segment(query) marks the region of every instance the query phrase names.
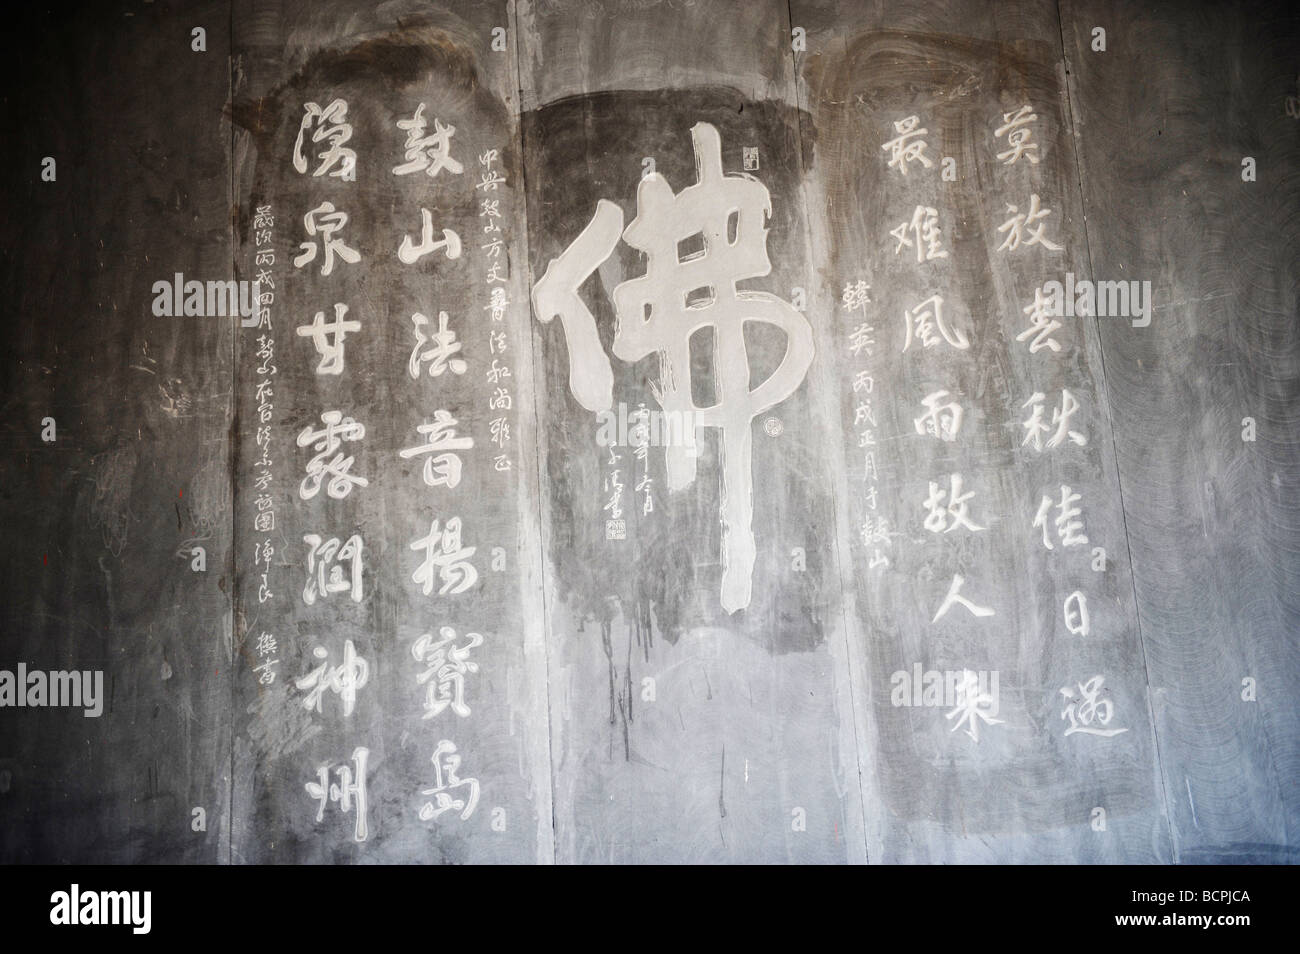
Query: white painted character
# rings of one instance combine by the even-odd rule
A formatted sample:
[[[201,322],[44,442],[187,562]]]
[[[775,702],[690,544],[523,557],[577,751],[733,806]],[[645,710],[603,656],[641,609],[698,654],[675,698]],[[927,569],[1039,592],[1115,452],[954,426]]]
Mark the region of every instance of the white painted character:
[[[321,276],[328,276],[333,272],[335,255],[348,264],[356,264],[360,258],[359,253],[345,244],[340,238],[335,238],[335,233],[341,231],[348,221],[348,215],[341,211],[337,211],[332,203],[326,201],[304,215],[304,225],[308,236],[314,238],[319,236],[319,241],[300,242],[302,253],[294,259],[294,267],[300,268],[314,261],[323,245],[324,257],[320,272]]]
[[[859,280],[845,284],[842,294],[841,304],[847,311],[862,310],[865,316],[866,306],[871,301],[869,293],[871,286],[864,280]]]
[[[313,324],[308,326],[297,326],[296,331],[297,336],[310,338],[321,359],[316,368],[316,374],[340,375],[344,367],[344,343],[347,334],[361,330],[361,322],[354,320],[344,320],[349,307],[342,303],[334,303],[334,321],[326,321],[324,312],[320,311],[315,314]]]
[[[1088,636],[1090,632],[1090,622],[1086,596],[1080,591],[1075,591],[1068,596],[1064,604],[1063,611],[1067,631],[1073,635]]]
[[[955,604],[959,604],[966,608],[973,616],[980,618],[995,615],[993,608],[979,606],[965,597],[960,595],[960,591],[965,581],[961,574],[954,574],[950,588],[946,596],[932,620],[932,623],[936,622]]]
[[[510,431],[509,420],[504,417],[493,418],[489,423],[489,428],[490,442],[496,444],[499,448],[503,448],[505,443],[510,442]]]
[[[306,466],[307,475],[300,484],[299,497],[304,500],[312,499],[318,492],[323,481],[328,477],[327,495],[335,499],[342,499],[349,495],[354,485],[368,486],[367,479],[350,473],[355,458],[337,452],[343,441],[358,441],[366,435],[364,425],[335,410],[321,413],[324,429],[314,431],[309,424],[299,435],[296,442],[299,447],[312,446],[317,453]]]
[[[423,454],[429,455],[424,459],[423,472],[424,481],[429,487],[443,486],[454,488],[460,483],[462,468],[461,457],[453,451],[469,449],[475,445],[472,437],[458,437],[454,431],[458,421],[445,408],[434,411],[434,421],[421,424],[417,428],[418,433],[427,439],[424,444],[402,450],[398,453],[405,460]]]
[[[1049,307],[1050,299],[1045,296],[1043,288],[1035,289],[1034,302],[1022,309],[1030,320],[1030,327],[1017,335],[1016,341],[1024,341],[1032,336],[1033,340],[1029,343],[1029,351],[1032,355],[1045,347],[1056,353],[1061,350],[1061,344],[1050,335],[1062,326],[1061,322],[1053,318]]]
[[[437,518],[432,521],[430,534],[409,544],[411,550],[425,552],[424,559],[411,576],[415,583],[421,584],[425,596],[431,594],[435,568],[442,583],[439,595],[458,594],[470,589],[478,580],[477,570],[469,560],[476,553],[476,547],[466,547],[462,545],[462,525],[460,517],[451,517],[443,527]]]
[[[336,768],[337,782],[330,782],[330,765],[319,767],[317,781],[306,783],[305,788],[310,797],[318,801],[317,822],[322,822],[325,809],[330,802],[337,803],[341,812],[346,814],[355,808],[354,841],[365,842],[368,836],[367,817],[368,803],[366,778],[369,750],[358,745],[352,753],[352,760],[355,767],[344,764]]]
[[[1074,493],[1067,485],[1061,485],[1060,500],[1056,505],[1058,514],[1054,521],[1058,537],[1063,547],[1082,546],[1088,542],[1087,536],[1080,532],[1084,529],[1084,523],[1078,519],[1083,513],[1075,504],[1081,500],[1081,495]],[[1050,538],[1047,517],[1053,505],[1052,499],[1044,495],[1032,524],[1032,528],[1041,528],[1044,546],[1049,550],[1054,549]]]
[[[978,743],[978,728],[981,720],[990,725],[1001,724],[1005,721],[993,717],[997,709],[996,699],[989,693],[980,691],[978,674],[964,669],[955,687],[954,708],[944,715],[947,720],[956,720],[949,731],[955,731],[965,723],[967,733],[974,742]]]
[[[413,264],[425,255],[444,249],[446,257],[451,260],[458,259],[463,251],[458,233],[450,229],[442,229],[443,238],[435,242],[431,211],[421,208],[421,238],[418,246],[413,243],[409,235],[404,236],[398,251],[398,257],[404,264]]]
[[[943,298],[936,294],[919,303],[909,310],[904,310],[904,318],[906,334],[902,351],[906,351],[912,342],[914,333],[921,343],[922,347],[928,349],[938,344],[940,339],[935,333],[936,326],[944,341],[955,349],[967,350],[971,345],[961,329],[950,326],[943,314]]]
[[[324,539],[317,534],[309,533],[302,537],[309,547],[307,559],[307,579],[303,594],[304,602],[308,605],[313,605],[318,597],[323,598],[335,593],[348,593],[354,602],[361,602],[364,596],[363,579],[363,543],[360,534],[351,535],[344,544],[337,538]]]
[[[948,258],[948,251],[942,248],[941,230],[937,223],[938,209],[917,205],[910,221],[902,223],[889,234],[897,240],[895,251],[896,255],[906,248],[914,248],[918,263]]]
[[[408,361],[408,372],[412,378],[418,379],[422,363],[428,363],[428,373],[430,377],[438,377],[448,370],[457,375],[463,375],[468,366],[463,358],[457,356],[462,350],[462,343],[458,341],[455,331],[449,328],[449,316],[444,310],[438,313],[439,328],[431,336],[425,336],[424,329],[428,324],[428,318],[420,313],[412,314],[416,342]],[[426,349],[425,344],[432,345]]]
[[[1011,165],[1023,157],[1033,164],[1039,164],[1038,144],[1029,141],[1032,131],[1027,125],[1038,118],[1028,103],[1015,111],[1003,114],[1003,124],[994,131],[995,139],[1006,135],[1009,149],[996,155],[1004,164]]]
[[[950,396],[948,390],[939,390],[928,395],[921,401],[926,410],[924,414],[914,420],[914,427],[917,434],[933,436],[947,442],[954,442],[964,416],[962,407],[955,401],[942,402]]]
[[[495,322],[502,322],[506,309],[511,303],[507,297],[505,288],[499,286],[491,289],[489,304],[483,308],[491,312],[491,320]]]
[[[1027,431],[1021,445],[1031,445],[1035,451],[1041,452],[1045,445],[1049,450],[1067,442],[1086,447],[1087,436],[1070,428],[1070,421],[1080,408],[1080,403],[1067,388],[1061,391],[1061,404],[1054,409],[1051,424],[1045,423],[1043,418],[1045,395],[1036,391],[1021,407],[1031,407],[1031,415],[1021,426]],[[1053,426],[1054,431],[1044,444],[1043,437]]]
[[[1068,736],[1077,733],[1106,737],[1112,737],[1127,731],[1127,728],[1107,728],[1113,716],[1114,708],[1110,699],[1098,699],[1104,688],[1104,677],[1096,675],[1074,687],[1063,687],[1058,691],[1069,702],[1060,717],[1069,721],[1069,727],[1064,734]]]
[[[489,169],[488,171],[480,173],[480,181],[475,184],[475,188],[483,190],[484,193],[497,191],[499,186],[506,182],[505,176],[495,169]],[[479,161],[482,163],[482,156]]]
[[[771,206],[769,191],[754,176],[723,175],[720,138],[712,124],[698,123],[691,129],[699,180],[676,195],[660,174],[652,173],[639,180],[637,218],[622,232],[623,213],[616,205],[601,199],[590,224],[561,255],[552,260],[533,292],[533,305],[541,322],[560,316],[569,353],[570,386],[576,400],[591,411],[608,411],[612,405],[612,367],[602,348],[592,314],[578,296],[579,286],[613,251],[620,237],[646,255],[646,273],[617,285],[613,293],[617,321],[612,351],[629,363],[657,354],[661,371],[655,394],[665,412],[721,431],[722,503],[722,607],[729,613],[749,606],[756,549],[753,533],[752,418],[788,398],[801,385],[814,354],[812,330],[806,318],[789,303],[770,293],[737,289],[737,282],[770,274],[765,225]],[[752,391],[744,328],[749,321],[770,324],[786,334],[786,353],[775,371]],[[714,376],[720,401],[699,409],[692,400],[690,340],[695,331],[714,328]],[[696,472],[696,455],[690,447],[672,446],[664,448],[669,492],[692,485]],[[679,247],[690,239],[697,246],[683,257]]]
[[[940,490],[939,484],[933,481],[929,481],[929,494],[923,505],[927,512],[923,527],[933,533],[948,532],[961,528],[973,531],[981,531],[986,528],[974,524],[968,514],[968,502],[974,495],[973,490],[962,494],[962,476],[958,473],[950,474],[950,491]],[[948,500],[945,508],[944,501],[946,495]]]
[[[877,426],[876,415],[870,399],[864,399],[862,403],[858,404],[855,408],[854,419],[854,427],[858,427],[864,424],[869,424],[873,427]]]
[[[344,717],[350,716],[355,708],[357,691],[365,686],[369,677],[369,666],[365,659],[357,653],[351,640],[345,640],[343,660],[338,666],[330,667],[328,661],[328,651],[322,646],[314,647],[313,656],[319,663],[313,671],[295,681],[296,688],[308,692],[303,701],[304,708],[321,713],[321,698],[326,690],[341,696]]]
[[[426,686],[426,699],[424,703],[424,719],[432,718],[449,708],[459,717],[470,716],[471,710],[465,700],[465,676],[479,671],[478,663],[470,659],[470,653],[484,642],[480,633],[466,633],[464,645],[456,646],[457,633],[452,627],[442,626],[436,641],[431,633],[422,634],[412,646],[412,656],[427,667],[417,675],[417,684]]]
[[[1052,210],[1044,208],[1040,209],[1039,198],[1036,193],[1031,195],[1030,207],[1028,213],[1019,213],[1017,205],[1007,204],[1007,212],[1012,216],[996,230],[1000,233],[1006,233],[1006,237],[998,247],[998,251],[1014,251],[1022,245],[1026,246],[1039,245],[1051,251],[1061,251],[1062,247],[1049,240],[1044,234],[1045,223],[1034,224],[1040,219],[1046,218]]]
[[[920,121],[918,116],[913,115],[894,122],[894,129],[899,135],[883,144],[881,148],[889,152],[890,158],[887,164],[889,168],[894,168],[906,175],[909,162],[918,161],[927,169],[933,167],[933,162],[924,154],[928,144],[920,137],[926,135],[928,130],[924,128],[918,128]]]
[[[427,123],[423,115],[424,106],[421,102],[411,119],[398,120],[396,125],[407,134],[404,148],[406,161],[392,169],[393,175],[404,175],[423,171],[432,178],[445,168],[450,174],[461,174],[463,166],[450,156],[450,141],[456,130],[455,126],[444,125],[440,119],[434,118],[434,134],[425,136]]]
[[[875,343],[873,326],[866,322],[862,322],[848,334],[849,351],[852,356],[859,357],[865,352],[866,357],[873,356]]]
[[[315,155],[321,161],[312,173],[313,177],[328,175],[341,178],[346,181],[355,181],[356,153],[343,145],[351,139],[352,127],[346,120],[348,106],[344,99],[336,99],[323,109],[318,104],[311,102],[305,104],[303,117],[293,150],[293,166],[300,173],[307,173],[308,159],[303,150],[305,133],[314,128],[311,140],[312,144],[327,143],[324,150]]]
[[[444,739],[439,742],[431,758],[435,771],[435,782],[433,787],[421,791],[421,795],[434,795],[433,800],[422,805],[417,814],[422,821],[435,820],[448,811],[459,811],[462,820],[467,820],[473,813],[478,802],[480,788],[477,779],[471,778],[462,779],[458,776],[461,760],[454,743]],[[468,789],[463,797],[454,797],[449,793],[459,788]]]

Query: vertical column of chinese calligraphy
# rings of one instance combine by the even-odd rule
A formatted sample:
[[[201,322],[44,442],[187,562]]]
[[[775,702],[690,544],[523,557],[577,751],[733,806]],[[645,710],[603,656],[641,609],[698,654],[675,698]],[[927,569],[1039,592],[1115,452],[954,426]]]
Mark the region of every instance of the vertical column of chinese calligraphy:
[[[888,233],[894,242],[893,256],[911,262],[924,279],[921,293],[914,292],[904,301],[901,352],[929,371],[949,351],[970,352],[972,342],[963,327],[965,322],[945,308],[952,292],[943,283],[951,278],[940,210],[926,192]],[[949,473],[932,475],[922,507],[922,530],[955,542],[961,570],[968,561],[961,557],[966,536],[987,530],[980,516],[970,511],[976,490],[966,489],[966,477],[953,467],[953,458],[970,451],[960,445],[964,410],[957,396],[963,392],[957,379],[934,377],[917,398],[922,412],[911,421],[916,435],[933,443],[925,455],[930,461],[948,460]],[[972,743],[978,744],[980,727],[996,725],[997,700],[985,691],[986,683],[969,670],[960,670],[943,705],[950,732],[963,728]],[[893,136],[882,145],[889,174],[937,181],[938,167],[928,152],[927,131],[916,114],[892,122]],[[957,606],[966,618],[983,619],[997,615],[993,607],[976,602],[976,594],[988,593],[994,582],[982,578],[972,579],[969,591],[962,593],[968,580],[955,569],[940,576],[949,578],[946,586],[922,597],[932,599],[944,591],[931,617],[927,607],[924,615],[935,625]],[[887,542],[888,536],[881,530],[876,537]]]
[[[502,229],[499,188],[506,183],[505,177],[498,168],[500,157],[498,149],[490,149],[479,155],[480,181],[474,185],[479,194],[479,213],[485,240],[481,247],[488,265],[484,280],[489,287],[489,302],[483,309],[489,312],[494,326],[489,332],[489,348],[494,360],[484,374],[492,389],[489,399],[489,409],[494,415],[489,422],[489,441],[497,447],[493,459],[493,468],[498,474],[511,471],[511,459],[506,446],[511,440],[511,412],[513,405],[511,370],[507,359],[503,357],[508,348],[506,331],[499,328],[511,303],[506,295],[509,276],[509,257]]]
[[[627,523],[624,514],[624,501],[625,485],[622,466],[624,455],[620,453],[617,444],[611,443],[608,448],[608,457],[603,460],[606,468],[602,484],[603,491],[606,495],[603,510],[606,514],[605,529],[605,537],[607,541],[627,540]]]
[[[462,594],[475,586],[480,575],[472,561],[478,546],[465,546],[462,519],[442,508],[467,502],[462,488],[463,463],[459,452],[475,448],[475,438],[457,433],[458,419],[445,407],[437,409],[414,428],[422,441],[398,452],[403,459],[423,458],[422,481],[434,490],[436,505],[428,534],[408,544],[421,557],[410,577],[426,597],[433,594],[436,576],[439,598]],[[436,637],[430,631],[416,638],[410,654],[422,668],[415,673],[413,687],[423,687],[423,719],[444,722],[446,711],[463,720],[471,715],[469,678],[480,670],[472,653],[485,642],[483,635],[442,624]],[[470,367],[446,310],[439,310],[437,331],[425,334],[430,319],[417,312],[411,316],[416,340],[405,369],[420,393],[453,387]],[[398,127],[406,132],[405,161],[391,170],[396,177],[424,173],[422,181],[434,188],[447,188],[452,177],[462,175],[465,166],[453,156],[452,140],[457,128],[435,116],[433,133],[428,135],[423,102],[409,119],[399,120]],[[433,767],[432,785],[420,790],[419,806],[413,810],[421,821],[439,821],[449,813],[468,821],[479,803],[479,780],[460,776],[461,756],[454,740],[440,737],[429,759]],[[479,215],[487,241],[479,246],[490,263],[486,282],[493,288],[488,310],[494,323],[502,323],[507,306],[499,199],[489,196],[505,178],[493,167],[499,154],[493,148],[480,155],[481,178],[474,188],[482,192]],[[406,237],[397,255],[406,266],[441,248],[448,260],[460,259],[462,244],[456,231],[444,227],[442,240],[434,243],[431,212],[422,208],[422,239],[418,248]],[[508,347],[506,333],[494,326],[488,334],[493,363],[484,375],[494,387],[491,410],[501,412],[511,409],[510,370],[501,357]],[[489,424],[490,442],[496,445],[495,471],[509,472],[511,464],[504,447],[510,440],[509,419],[502,413]]]
[[[879,399],[871,367],[871,361],[876,349],[875,329],[868,319],[867,307],[870,303],[870,286],[861,278],[845,283],[840,302],[846,316],[846,347],[851,360],[852,381],[850,399],[853,410],[853,446],[849,459],[853,460],[859,451],[862,455],[864,491],[860,510],[855,510],[861,543],[869,552],[868,570],[879,570],[891,565],[886,551],[891,547],[889,521],[879,510],[879,471],[876,457],[878,418],[873,402]]]
[[[633,449],[633,456],[638,466],[633,475],[636,481],[634,485],[634,493],[641,494],[641,516],[646,517],[654,512],[653,481],[649,471],[648,449],[651,443],[657,443],[660,436],[665,433],[662,415],[654,416],[642,401],[633,413],[629,415],[629,441]]]
[[[337,512],[355,488],[368,486],[368,479],[353,472],[355,458],[342,452],[342,444],[363,439],[366,427],[335,407],[319,413],[323,428],[308,423],[297,436],[296,445],[313,451],[297,493],[303,502],[316,499],[324,487],[327,506]],[[358,692],[369,682],[371,667],[350,638],[341,640],[341,646],[329,645],[323,640],[311,648],[312,669],[294,681],[304,708],[324,718],[349,720],[356,708]],[[304,534],[306,578],[302,596],[303,606],[339,599],[360,603],[364,598],[364,544],[360,533],[329,536],[328,526]],[[348,183],[356,182],[356,154],[347,144],[352,135],[346,99],[335,99],[323,110],[314,103],[306,103],[293,154],[293,168],[303,176],[337,178]],[[314,296],[328,298],[325,280],[339,281],[334,269],[360,262],[360,252],[347,244],[348,213],[327,200],[316,204],[303,213],[304,240],[293,263]],[[353,840],[364,843],[369,837],[367,775],[371,750],[365,745],[353,745],[349,755],[317,766],[314,779],[303,784],[305,792],[316,804],[315,822],[320,825],[331,802],[344,814],[354,813]],[[315,311],[311,323],[297,326],[296,337],[309,340],[319,358],[313,372],[321,380],[318,394],[340,388],[346,367],[346,336],[362,332],[361,322],[347,317],[350,305],[341,301],[329,302],[332,319],[323,307]],[[339,697],[339,712],[324,713],[323,700],[327,692]],[[307,158],[307,142],[324,147],[311,158],[319,160],[314,166]]]
[[[257,406],[255,445],[258,456],[253,462],[254,512],[251,526],[254,536],[254,565],[258,578],[258,604],[263,606],[273,598],[270,576],[274,549],[270,535],[276,526],[273,463],[269,448],[274,420],[274,379],[277,373],[271,307],[275,300],[275,273],[276,255],[273,238],[275,221],[272,205],[258,205],[253,219],[254,241],[254,265],[259,294],[257,305],[256,380],[254,396]],[[254,669],[262,686],[274,684],[280,660],[276,634],[259,628],[253,647],[256,658]]]
[[[1063,455],[1072,447],[1085,447],[1088,442],[1083,423],[1074,420],[1082,405],[1069,388],[1061,387],[1055,395],[1031,383],[1018,411],[1026,416],[1016,431],[1021,451],[1033,458],[1050,458],[1037,466],[1077,468],[1078,461]],[[1061,552],[1089,545],[1080,494],[1055,476],[1047,487],[1036,474],[1042,492],[1028,528],[1058,560]],[[1029,321],[1014,339],[1025,344],[1032,376],[1058,377],[1056,364],[1069,355],[1060,339],[1069,340],[1045,287],[1053,276],[1047,275],[1022,311]],[[1063,708],[1059,717],[1066,722],[1065,737],[1076,733],[1111,738],[1129,729],[1111,721],[1116,715],[1114,702],[1106,696],[1105,674],[1094,674],[1059,688]],[[1006,218],[996,231],[1003,237],[997,248],[1004,260],[1028,250],[1050,261],[1065,248],[1050,237],[1051,209],[1043,206],[1032,186],[1018,186],[1018,194],[1029,190],[1028,205],[1022,210],[1019,203],[1005,205]],[[1007,177],[1033,177],[1040,160],[1036,131],[1039,118],[1032,104],[1026,103],[993,118],[993,138],[997,161]],[[1060,612],[1068,635],[1087,638],[1091,631],[1087,593],[1078,587],[1065,598]],[[1050,407],[1050,424],[1044,417]]]

